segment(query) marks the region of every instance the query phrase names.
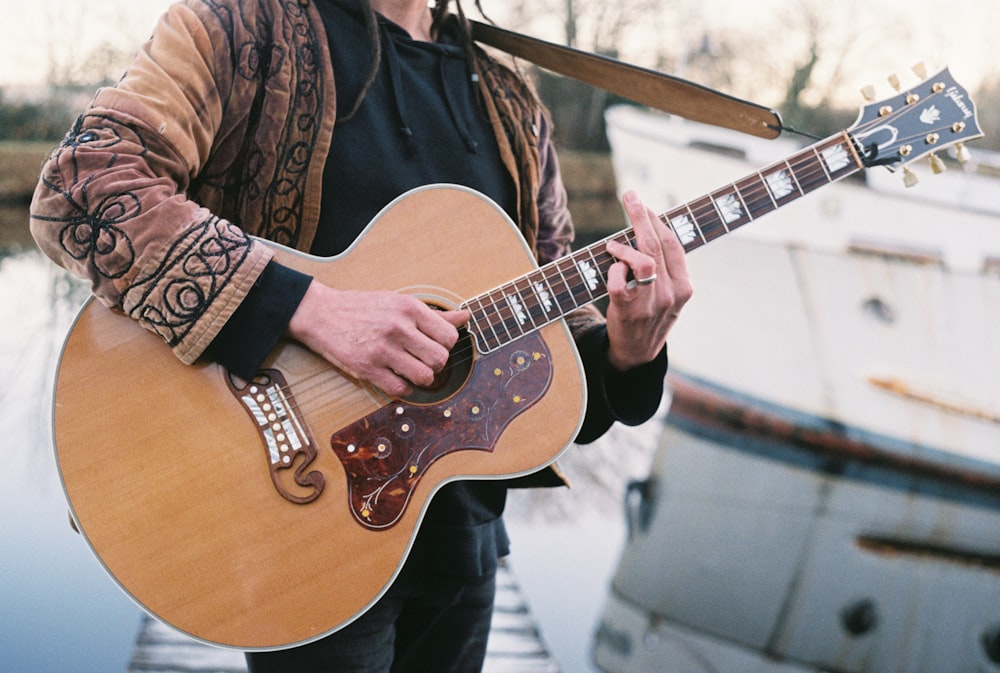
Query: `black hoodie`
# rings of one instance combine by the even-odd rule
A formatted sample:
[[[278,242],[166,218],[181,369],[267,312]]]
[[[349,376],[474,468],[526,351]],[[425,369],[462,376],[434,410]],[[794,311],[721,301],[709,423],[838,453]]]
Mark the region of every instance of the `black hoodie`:
[[[480,92],[461,45],[456,25],[447,22],[435,43],[413,40],[403,28],[379,16],[378,29],[382,51],[377,79],[366,95],[360,108],[350,119],[344,120],[357,100],[370,67],[368,39],[358,0],[323,0],[317,3],[327,31],[336,88],[338,120],[325,170],[320,225],[311,251],[324,257],[344,251],[385,204],[412,188],[433,183],[457,183],[476,189],[496,201],[516,222],[516,194],[514,185],[500,158],[495,137],[478,97]]]

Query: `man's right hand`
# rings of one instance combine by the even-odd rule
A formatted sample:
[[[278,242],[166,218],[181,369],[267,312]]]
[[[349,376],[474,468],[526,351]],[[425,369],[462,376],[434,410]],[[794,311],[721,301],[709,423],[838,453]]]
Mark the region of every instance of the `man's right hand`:
[[[313,280],[289,323],[288,334],[352,377],[369,382],[393,397],[406,396],[415,387],[426,387],[433,383],[435,375],[443,369],[458,338],[458,328],[469,321],[468,311],[438,311],[412,296],[390,291],[364,291],[338,290]]]

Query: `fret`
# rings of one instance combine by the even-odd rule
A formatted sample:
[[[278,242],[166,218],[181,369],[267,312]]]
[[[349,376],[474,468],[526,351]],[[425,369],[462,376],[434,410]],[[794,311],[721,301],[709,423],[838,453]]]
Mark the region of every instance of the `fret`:
[[[532,330],[545,324],[545,316],[531,287],[530,282],[526,276],[518,279],[512,284],[517,294],[526,317],[526,321],[531,323]]]
[[[784,163],[788,170],[788,174],[793,180],[800,195],[804,195],[807,193],[803,189],[798,177],[790,162],[786,159]]]
[[[576,272],[580,281],[579,286],[586,292],[586,296],[582,296],[583,302],[578,302],[579,305],[585,304],[597,298],[600,294],[599,290],[601,285],[601,280],[598,268],[589,256],[589,254],[578,254],[573,257]],[[589,248],[583,252],[589,253]]]
[[[478,298],[473,298],[461,306],[469,311],[470,317],[468,330],[473,335],[484,341],[485,339],[484,335],[483,322],[480,318],[481,309],[477,310],[472,303],[478,303]],[[486,346],[484,342],[481,350],[486,350]]]
[[[836,151],[840,161],[839,167],[834,171],[833,179],[838,180],[859,170],[864,168],[864,163],[857,152],[850,137],[845,133],[841,135],[836,143],[837,150]],[[833,150],[832,146],[829,150]]]
[[[684,207],[691,219],[691,223],[696,229],[700,237],[705,244],[709,241],[705,236],[697,217],[694,212],[694,211],[690,202],[684,205]]]
[[[828,169],[827,168],[821,154],[815,146],[811,148],[813,153],[816,157],[817,162],[822,169],[827,178],[828,183],[833,181],[833,180]]]
[[[777,205],[767,187],[764,180],[758,175],[751,175],[737,182],[736,186],[738,191],[750,217],[755,219],[762,215],[777,209]]]
[[[764,173],[761,170],[756,173],[760,180],[775,209],[779,207],[774,191],[769,183],[770,176],[765,177]],[[783,176],[783,172],[779,171],[778,174]]]
[[[681,243],[687,251],[694,249],[707,242],[689,205],[685,205],[662,216],[661,220],[671,227]]]
[[[580,306],[575,297],[572,286],[567,278],[563,268],[566,262],[566,257],[552,262],[551,267],[558,275],[558,283],[559,289],[556,290],[555,296],[557,304],[563,314],[567,313]]]
[[[518,290],[515,282],[504,286],[503,290],[506,306],[510,313],[510,326],[521,333],[516,336],[522,336],[526,333],[533,330],[534,326],[527,312],[522,296]]]
[[[725,230],[726,233],[731,232],[727,224],[727,217],[725,208],[728,207],[728,201],[724,204],[720,205],[720,201],[710,194],[709,199],[718,217],[718,221]]]
[[[508,310],[503,293],[501,289],[496,289],[488,293],[489,303],[489,307],[493,311],[486,313],[496,337],[498,345],[502,345],[513,340],[515,335],[511,334],[508,324],[509,315],[505,316],[503,311]]]
[[[725,235],[728,231],[724,226],[714,203],[710,197],[703,197],[692,202],[690,208],[701,231],[704,238],[708,242]]]
[[[616,235],[608,238],[607,240],[614,240],[619,243],[629,246],[636,250],[637,246],[634,231],[630,229],[627,229],[620,232]]]
[[[579,307],[588,304],[601,296],[600,290],[602,283],[598,269],[589,256],[589,248],[576,254],[573,258],[574,268],[577,275],[577,282],[574,286],[574,296]]]
[[[730,187],[711,193],[710,197],[721,222],[727,233],[750,220],[750,216],[734,185]]]
[[[512,341],[534,330],[523,306],[523,299],[517,291],[515,283],[508,283],[500,288],[502,295],[502,306],[500,312],[504,320],[503,324]]]
[[[571,292],[568,283],[555,263],[551,263],[542,269],[543,274],[547,285],[551,293],[550,300],[553,301],[557,309],[560,313],[564,313],[567,299],[571,299]]]
[[[536,300],[535,304],[541,309],[542,324],[546,324],[559,315],[553,311],[558,308],[555,297],[555,293],[548,281],[547,277],[541,270],[533,273],[529,279],[529,283]]]
[[[753,212],[747,205],[747,201],[742,193],[738,183],[732,183],[733,190],[742,207],[742,209],[747,221],[753,218]]]
[[[503,304],[497,304],[496,291],[494,290],[487,295],[488,302],[485,304],[486,314],[486,318],[496,338],[497,346],[501,346],[510,340],[510,334],[504,324],[502,312],[503,310]]]
[[[467,303],[475,329],[481,340],[480,349],[483,352],[488,352],[497,348],[503,344],[494,327],[493,322],[489,317],[489,313],[483,301],[483,297],[481,296],[471,300]],[[478,309],[472,307],[473,302],[478,305]]]
[[[797,179],[804,190],[808,193],[820,187],[830,183],[832,180],[829,175],[821,157],[817,151],[814,145],[809,151],[798,155],[805,167],[801,169],[797,175]]]
[[[595,285],[588,287],[595,299],[605,295],[607,292],[607,275],[611,265],[615,260],[607,253],[605,244],[603,255],[597,255],[599,244],[589,246],[585,249],[593,265]]]
[[[610,269],[618,260],[607,251],[607,241],[612,239],[605,239],[604,241],[600,241],[592,246],[592,255],[600,270],[603,283],[602,295],[607,293],[607,280]],[[634,240],[629,240],[624,237],[620,237],[617,242],[634,247]]]
[[[776,208],[803,193],[795,178],[794,174],[787,161],[782,164],[771,169],[765,169],[763,173],[763,181]]]
[[[843,142],[837,141],[821,150],[820,154],[824,162],[829,177],[831,182],[837,179],[838,174],[846,168],[853,166],[852,156]]]

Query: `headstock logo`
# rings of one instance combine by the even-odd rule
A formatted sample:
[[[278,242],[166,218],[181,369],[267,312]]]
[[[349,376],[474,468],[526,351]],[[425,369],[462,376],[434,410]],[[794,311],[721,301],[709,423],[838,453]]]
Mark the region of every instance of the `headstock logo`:
[[[970,106],[966,103],[964,95],[959,92],[959,88],[955,86],[951,86],[946,90],[945,95],[955,103],[962,112],[965,119],[971,118],[974,114]]]

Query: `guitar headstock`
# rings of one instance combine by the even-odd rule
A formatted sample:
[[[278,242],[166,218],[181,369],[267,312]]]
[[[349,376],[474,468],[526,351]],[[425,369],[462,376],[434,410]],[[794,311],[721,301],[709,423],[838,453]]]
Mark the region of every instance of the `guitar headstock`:
[[[907,186],[915,183],[915,178],[904,166],[929,154],[934,172],[944,171],[944,165],[935,153],[955,144],[959,161],[968,160],[968,151],[964,146],[964,141],[984,136],[978,124],[975,106],[965,89],[954,80],[949,70],[945,68],[909,90],[901,91],[895,96],[864,106],[855,124],[847,130],[856,144],[866,166],[885,166],[891,169],[903,167]],[[874,98],[870,86],[861,91],[870,100]],[[889,78],[895,89],[900,90],[898,79]]]

